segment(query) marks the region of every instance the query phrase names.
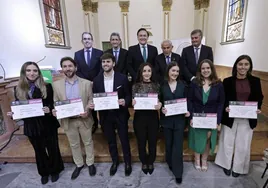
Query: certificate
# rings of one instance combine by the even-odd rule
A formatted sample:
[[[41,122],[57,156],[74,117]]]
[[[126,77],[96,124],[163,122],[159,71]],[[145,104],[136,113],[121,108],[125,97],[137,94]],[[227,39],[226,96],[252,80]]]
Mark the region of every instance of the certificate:
[[[167,112],[165,115],[166,116],[170,116],[174,115],[183,114],[187,113],[187,102],[186,98],[182,98],[180,99],[171,100],[167,101],[164,101],[164,107],[166,108]]]
[[[57,119],[61,119],[69,117],[77,116],[81,114],[82,113],[84,113],[84,109],[82,101],[79,97],[78,99],[73,99],[61,101],[56,101],[55,103],[55,107],[56,111]]]
[[[257,119],[257,108],[258,102],[240,101],[230,101],[229,104],[230,113],[229,111],[229,117],[236,118],[242,118],[253,119]]]
[[[134,110],[156,110],[154,106],[158,104],[158,94],[156,93],[147,93],[143,94],[139,93],[135,93],[134,99],[136,102],[136,104],[134,106]]]
[[[217,114],[215,113],[194,113],[193,116],[193,121],[192,119],[193,125],[194,128],[213,129],[216,129],[217,127]]]
[[[94,93],[93,96],[94,110],[97,111],[104,110],[119,109],[118,99],[118,95],[117,92],[109,92],[105,93]]]
[[[12,116],[14,120],[20,119],[33,117],[44,116],[43,106],[42,99],[31,99],[33,100],[17,101],[13,101],[11,104],[11,111],[13,112],[13,116]]]

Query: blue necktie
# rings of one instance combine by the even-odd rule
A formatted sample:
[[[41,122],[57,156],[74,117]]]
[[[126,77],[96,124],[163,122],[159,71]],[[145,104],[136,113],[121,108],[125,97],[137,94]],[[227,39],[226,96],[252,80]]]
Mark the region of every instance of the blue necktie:
[[[116,59],[116,63],[117,65],[118,57],[118,51],[114,51],[115,61]]]
[[[166,56],[166,63],[169,64],[170,64],[170,57],[168,56]]]
[[[91,57],[90,54],[91,51],[89,50],[85,51],[87,52],[87,65],[90,66]]]
[[[142,46],[143,50],[143,54],[142,54],[144,62],[146,62],[147,58],[146,53],[146,49],[145,45]]]
[[[198,52],[199,48],[195,48],[195,56],[196,64],[198,64],[198,58],[199,60],[198,56]]]

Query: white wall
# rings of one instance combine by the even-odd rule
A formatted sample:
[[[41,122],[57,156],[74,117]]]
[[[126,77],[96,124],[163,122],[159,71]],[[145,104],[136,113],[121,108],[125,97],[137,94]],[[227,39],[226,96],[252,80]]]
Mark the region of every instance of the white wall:
[[[6,71],[6,77],[12,77],[19,76],[19,72],[22,64],[27,61],[37,61],[45,56],[47,58],[39,65],[51,65],[56,68],[60,69],[59,60],[64,56],[69,56],[73,57],[75,51],[82,48],[81,39],[81,34],[84,30],[84,25],[82,7],[80,0],[65,0],[67,16],[70,38],[71,50],[61,49],[47,48],[44,46],[45,42],[39,4],[39,0],[9,0],[7,1],[1,0],[0,5],[0,39],[1,43],[0,48],[0,63],[2,63]]]
[[[245,36],[244,34],[245,41],[241,43],[237,43],[225,45],[220,44],[221,40],[222,30],[223,25],[224,7],[225,5],[224,0],[211,0],[210,3],[208,31],[207,40],[207,44],[213,47],[214,54],[215,58],[215,64],[223,65],[228,66],[233,66],[234,62],[239,55],[246,54],[250,55],[253,60],[254,69],[262,71],[268,71],[267,55],[268,51],[267,47],[268,41],[266,35],[268,28],[268,24],[267,20],[268,14],[267,10],[268,4],[268,0],[263,0],[253,1],[249,0],[247,10],[245,30]]]
[[[142,27],[142,25],[150,25],[151,29],[148,30],[154,35],[149,38],[158,49],[160,53],[161,51],[160,45],[163,39],[164,31],[163,9],[162,4],[162,0],[130,0],[129,13],[128,12],[129,34],[129,46],[134,45],[138,43],[136,33],[138,29]],[[182,38],[189,37],[190,33],[193,29],[194,23],[194,5],[193,1],[179,0],[175,0],[172,5],[170,16],[170,39],[177,39]],[[111,32],[116,31],[120,33],[123,41],[123,26],[122,22],[121,9],[118,2],[99,2],[98,14],[100,35],[100,41],[108,41],[110,36]]]

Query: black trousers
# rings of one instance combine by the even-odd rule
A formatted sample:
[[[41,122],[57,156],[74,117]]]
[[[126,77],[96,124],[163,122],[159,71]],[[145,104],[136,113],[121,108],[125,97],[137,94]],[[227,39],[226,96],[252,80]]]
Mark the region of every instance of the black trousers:
[[[172,171],[176,179],[177,178],[182,178],[183,170],[183,143],[184,125],[180,125],[182,126],[177,129],[164,128],[165,143],[166,151],[166,161],[170,168],[171,167],[172,167]]]
[[[98,111],[92,110],[91,111],[94,122],[93,126],[97,126],[98,128],[99,121],[98,123],[97,112]]]
[[[28,136],[29,140],[33,147],[35,152],[36,161],[38,172],[42,177],[52,175],[59,174],[64,168],[63,162],[61,156],[58,143],[58,136],[57,129],[50,131],[50,134],[46,136],[32,137]]]
[[[135,133],[137,140],[139,154],[139,158],[142,164],[148,164],[150,165],[154,163],[156,158],[156,150],[158,133],[159,125],[159,121],[158,112],[153,110],[146,110],[142,111],[135,111],[133,123]],[[146,147],[148,141],[148,152],[147,154]]]
[[[124,162],[128,164],[131,164],[131,154],[129,141],[128,132],[128,124],[127,119],[124,123],[119,119],[117,114],[112,111],[111,110],[108,114],[107,121],[104,121],[102,128],[105,136],[108,142],[109,147],[109,151],[113,162],[118,162],[118,151],[117,144],[115,128],[117,131],[121,144],[123,152],[124,158]]]

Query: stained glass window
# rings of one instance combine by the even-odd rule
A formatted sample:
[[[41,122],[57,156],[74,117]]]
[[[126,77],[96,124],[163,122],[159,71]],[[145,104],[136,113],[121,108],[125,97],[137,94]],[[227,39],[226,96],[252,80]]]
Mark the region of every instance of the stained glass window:
[[[42,0],[41,4],[42,8],[41,9],[43,12],[43,16],[44,30],[46,38],[46,44],[52,46],[59,47],[63,47],[67,46],[66,35],[66,27],[64,27],[65,22],[63,21],[64,17],[63,8],[61,2],[63,1],[59,0]]]
[[[225,29],[225,42],[229,42],[238,40],[243,39],[244,32],[245,16],[245,11],[247,0],[228,0],[227,9],[227,19]]]

